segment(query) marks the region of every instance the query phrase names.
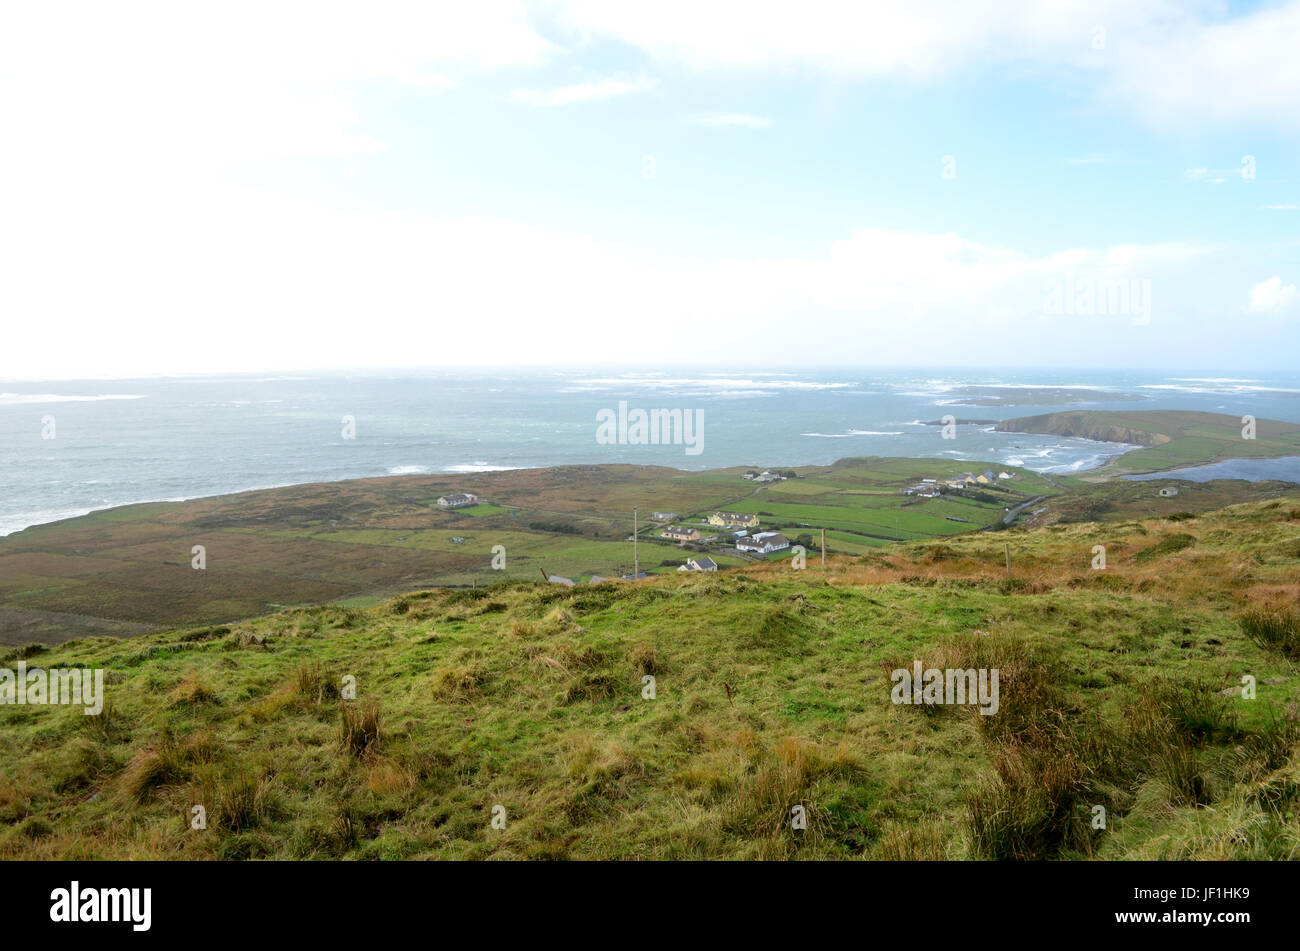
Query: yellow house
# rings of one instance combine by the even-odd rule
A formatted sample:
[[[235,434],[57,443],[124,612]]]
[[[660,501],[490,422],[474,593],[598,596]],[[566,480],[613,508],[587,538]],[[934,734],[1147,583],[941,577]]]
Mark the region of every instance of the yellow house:
[[[698,541],[701,536],[697,529],[681,526],[671,526],[661,533],[661,537],[681,541]]]
[[[742,513],[718,512],[708,516],[707,520],[710,525],[726,528],[748,528],[755,527],[760,523],[757,515]]]

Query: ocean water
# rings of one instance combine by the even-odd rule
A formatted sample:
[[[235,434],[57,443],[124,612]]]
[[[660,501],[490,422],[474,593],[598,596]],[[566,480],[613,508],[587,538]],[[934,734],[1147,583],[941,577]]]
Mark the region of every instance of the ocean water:
[[[1251,481],[1276,480],[1294,482],[1300,482],[1300,455],[1266,459],[1232,459],[1205,465],[1168,470],[1160,473],[1148,473],[1128,476],[1124,478],[1137,481],[1147,481],[1177,479],[1200,482],[1222,479],[1237,479]]]
[[[1126,447],[1085,440],[997,433],[988,422],[961,425],[956,440],[942,440],[939,427],[923,424],[949,413],[960,419],[996,420],[1074,408],[1189,409],[1300,421],[1300,374],[1227,378],[1189,373],[1170,375],[1131,372],[875,370],[840,369],[788,371],[759,370],[704,372],[698,369],[636,371],[568,370],[436,371],[357,375],[338,374],[0,383],[0,534],[102,508],[144,501],[173,500],[300,483],[411,473],[450,473],[565,464],[638,463],[697,469],[749,464],[763,467],[826,464],[849,456],[888,455],[986,461],[1063,474],[1094,467]],[[678,409],[703,415],[698,454],[686,445],[637,445],[597,440],[597,415],[603,410],[617,412],[622,400],[629,410]],[[345,416],[353,420],[355,438],[347,438]]]

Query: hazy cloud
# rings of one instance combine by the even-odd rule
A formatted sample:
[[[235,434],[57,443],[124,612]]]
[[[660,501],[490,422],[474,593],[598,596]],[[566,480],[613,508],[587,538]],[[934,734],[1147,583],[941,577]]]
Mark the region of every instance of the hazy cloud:
[[[1284,284],[1279,276],[1275,276],[1256,285],[1250,292],[1249,310],[1253,313],[1279,315],[1292,309],[1300,298],[1300,294],[1295,283]]]
[[[631,94],[647,92],[657,87],[657,80],[646,77],[631,78],[606,78],[544,90],[534,89],[516,89],[510,93],[510,101],[536,106],[552,107],[584,102],[603,101]]]

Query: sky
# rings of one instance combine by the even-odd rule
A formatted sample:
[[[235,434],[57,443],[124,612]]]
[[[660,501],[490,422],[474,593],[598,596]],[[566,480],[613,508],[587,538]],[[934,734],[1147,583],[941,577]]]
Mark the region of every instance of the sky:
[[[1295,368],[1300,338],[1300,3],[1030,0],[826,2],[553,0],[461,3],[125,3],[3,4],[0,16],[0,379],[58,379],[281,370],[523,365],[1022,366],[1248,370]]]

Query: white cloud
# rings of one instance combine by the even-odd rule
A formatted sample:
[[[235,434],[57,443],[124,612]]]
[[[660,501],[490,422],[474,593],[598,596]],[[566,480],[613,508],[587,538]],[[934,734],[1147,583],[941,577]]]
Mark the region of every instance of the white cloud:
[[[1232,17],[1214,0],[1102,0],[1043,3],[1039,0],[1002,0],[957,4],[940,0],[879,0],[870,4],[805,0],[793,16],[788,5],[774,0],[723,0],[702,5],[694,0],[662,0],[654,4],[615,4],[600,0],[556,0],[557,22],[584,41],[604,36],[635,46],[656,59],[700,71],[804,72],[848,80],[882,78],[931,83],[970,66],[1004,66],[1010,72],[1063,72],[1088,80],[1094,95],[1120,108],[1134,110],[1150,124],[1173,129],[1209,122],[1246,120],[1300,129],[1300,57],[1300,0],[1292,0]]]
[[[543,66],[557,50],[527,22],[528,7],[517,0],[493,0],[464,4],[435,4],[398,0],[356,6],[303,2],[253,3],[234,0],[216,12],[196,5],[125,0],[121,3],[0,4],[0,121],[7,140],[20,142],[32,168],[68,162],[69,156],[88,153],[111,165],[140,156],[160,164],[193,163],[202,167],[245,158],[338,156],[373,151],[381,145],[357,111],[357,89],[363,84],[436,92],[454,87],[459,77],[484,70]]]
[[[511,101],[534,106],[552,107],[584,102],[604,101],[626,95],[647,92],[657,87],[657,81],[648,77],[627,78],[609,77],[545,90],[533,89],[515,89],[510,94]]]
[[[1257,284],[1251,289],[1249,309],[1252,313],[1279,315],[1292,309],[1300,298],[1300,293],[1294,283],[1284,285],[1280,277],[1275,276]]]
[[[1210,184],[1223,184],[1234,178],[1238,179],[1248,184],[1253,182],[1256,168],[1253,157],[1245,156],[1241,166],[1237,168],[1219,169],[1212,169],[1205,167],[1187,168],[1184,173],[1184,178],[1190,181],[1198,181]]]
[[[1232,18],[1219,19],[1223,10],[1215,4],[1200,12],[1171,10],[1159,24],[1120,38],[1105,87],[1106,96],[1116,103],[1128,103],[1151,125],[1171,129],[1214,122],[1250,121],[1292,129],[1300,128],[1300,114],[1294,106],[1300,95],[1300,64],[1294,52],[1300,47],[1300,0],[1289,0]]]
[[[1260,206],[1260,210],[1283,211],[1293,211],[1300,210],[1300,203],[1293,203],[1271,204]]]
[[[600,363],[616,353],[634,353],[644,360],[678,360],[683,353],[727,352],[731,361],[861,359],[930,363],[979,355],[995,363],[1013,340],[1017,357],[1033,352],[1050,363],[1064,333],[1102,339],[1126,326],[1044,314],[1044,285],[1074,276],[1153,280],[1157,321],[1172,319],[1174,288],[1185,287],[1184,272],[1208,250],[1181,244],[1080,248],[1038,255],[960,237],[866,228],[809,257],[737,258],[652,254],[589,238],[498,219],[426,217],[226,187],[188,197],[185,203],[138,206],[129,195],[101,194],[73,225],[58,215],[22,233],[0,228],[0,258],[8,264],[0,304],[8,319],[0,375],[60,378],[80,376],[430,365],[444,363]],[[472,346],[447,345],[464,333],[481,341]]]
[[[774,120],[766,116],[744,113],[706,113],[690,117],[688,121],[696,125],[714,127],[740,127],[758,129],[768,128],[774,125]]]

